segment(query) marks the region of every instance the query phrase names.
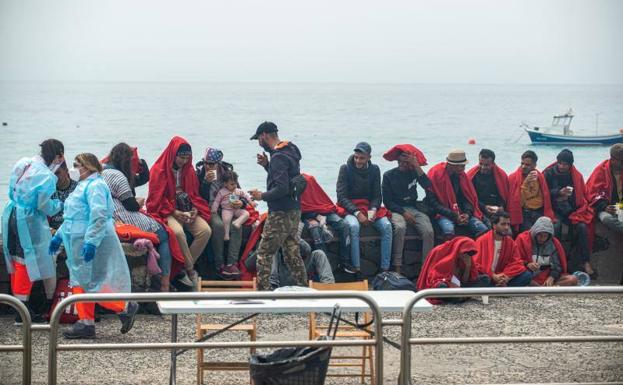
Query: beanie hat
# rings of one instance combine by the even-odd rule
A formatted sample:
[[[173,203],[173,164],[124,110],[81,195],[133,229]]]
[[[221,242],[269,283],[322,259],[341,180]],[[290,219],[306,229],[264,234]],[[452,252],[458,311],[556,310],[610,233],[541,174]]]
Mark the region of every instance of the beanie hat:
[[[184,155],[191,155],[192,153],[191,147],[190,145],[186,143],[182,143],[179,147],[176,154],[177,156]]]
[[[569,150],[567,149],[563,149],[557,156],[557,161],[567,163],[571,165],[574,163],[574,158],[573,153]]]

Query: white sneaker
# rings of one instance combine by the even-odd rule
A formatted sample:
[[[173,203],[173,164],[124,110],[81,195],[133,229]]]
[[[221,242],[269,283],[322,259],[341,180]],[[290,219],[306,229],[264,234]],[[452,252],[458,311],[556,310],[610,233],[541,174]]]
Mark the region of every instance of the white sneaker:
[[[189,274],[188,276],[192,282],[192,286],[194,290],[198,290],[199,278],[199,276],[196,270],[192,270]]]
[[[191,280],[186,272],[185,271],[183,277],[179,279],[179,282],[186,286],[190,287],[194,287],[192,280]]]

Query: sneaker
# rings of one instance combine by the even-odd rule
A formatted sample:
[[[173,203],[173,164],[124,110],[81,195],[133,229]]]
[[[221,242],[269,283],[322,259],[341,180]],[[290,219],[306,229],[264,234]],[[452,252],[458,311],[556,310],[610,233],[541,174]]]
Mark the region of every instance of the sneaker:
[[[126,334],[132,329],[137,311],[138,311],[139,307],[138,303],[132,301],[128,303],[127,308],[125,313],[119,314],[119,318],[122,324],[121,328],[120,330],[121,334]]]
[[[239,278],[241,273],[237,267],[236,265],[231,264],[229,265],[224,266],[219,270],[219,274],[223,279],[228,280],[233,280]]]
[[[68,339],[95,339],[96,337],[95,329],[95,325],[87,325],[81,322],[76,322],[68,329],[63,332],[63,336]]]
[[[183,275],[177,280],[181,283],[186,286],[190,287],[194,287],[192,280],[191,280],[186,272],[183,272]]]
[[[197,290],[199,282],[199,276],[197,271],[196,270],[192,270],[188,275],[188,279],[189,278],[191,282],[191,287],[194,289],[192,290]]]
[[[348,263],[342,263],[339,267],[340,269],[346,273],[351,274],[355,274],[358,270],[350,264]]]

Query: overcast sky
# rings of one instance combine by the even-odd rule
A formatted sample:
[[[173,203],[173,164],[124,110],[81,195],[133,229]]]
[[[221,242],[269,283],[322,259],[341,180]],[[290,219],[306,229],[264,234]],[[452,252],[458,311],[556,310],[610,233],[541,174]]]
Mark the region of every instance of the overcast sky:
[[[468,1],[441,0],[419,1],[259,0],[255,1],[217,0],[74,0],[0,0],[0,80],[57,81],[283,81],[321,82],[516,83],[623,83],[623,1],[588,0],[584,1],[502,1],[498,0]]]

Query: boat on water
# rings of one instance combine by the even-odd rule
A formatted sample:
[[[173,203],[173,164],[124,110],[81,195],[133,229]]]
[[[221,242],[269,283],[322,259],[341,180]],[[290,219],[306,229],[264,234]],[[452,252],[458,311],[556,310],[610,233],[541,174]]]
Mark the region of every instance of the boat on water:
[[[574,116],[573,112],[570,108],[565,114],[554,116],[551,126],[545,127],[530,126],[525,123],[520,124],[528,134],[533,144],[546,145],[611,145],[617,143],[623,143],[623,128],[619,133],[610,135],[603,135],[585,136],[575,135],[570,128],[571,122]]]

